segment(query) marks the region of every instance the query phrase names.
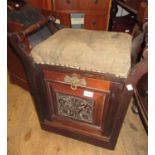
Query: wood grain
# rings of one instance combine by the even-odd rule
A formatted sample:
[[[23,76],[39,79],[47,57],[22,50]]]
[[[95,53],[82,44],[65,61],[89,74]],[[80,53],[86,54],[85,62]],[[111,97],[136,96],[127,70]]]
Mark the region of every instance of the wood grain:
[[[85,154],[94,155],[147,155],[147,146],[148,142],[147,139],[147,135],[140,120],[139,116],[132,113],[131,108],[131,102],[129,108],[118,139],[116,147],[114,151],[112,151],[95,146],[82,142],[69,138],[45,131],[40,128],[39,122],[35,110],[32,99],[29,93],[23,89],[15,85],[11,84],[8,77],[8,155],[35,155],[33,154],[42,155],[72,155],[74,154],[81,155]]]

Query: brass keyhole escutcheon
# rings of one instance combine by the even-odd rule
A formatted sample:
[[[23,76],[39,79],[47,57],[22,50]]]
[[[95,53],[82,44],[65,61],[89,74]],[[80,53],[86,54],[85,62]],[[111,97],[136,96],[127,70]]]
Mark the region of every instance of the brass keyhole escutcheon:
[[[70,87],[72,90],[76,90],[77,89],[77,85],[75,81],[73,81],[70,86]]]

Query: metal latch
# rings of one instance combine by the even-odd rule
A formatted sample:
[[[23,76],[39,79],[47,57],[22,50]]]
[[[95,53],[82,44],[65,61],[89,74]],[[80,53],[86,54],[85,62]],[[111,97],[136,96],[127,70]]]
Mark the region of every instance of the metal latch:
[[[68,84],[70,84],[70,88],[73,90],[76,90],[78,86],[86,86],[86,84],[87,84],[85,79],[83,78],[79,79],[81,78],[78,78],[78,75],[74,73],[75,74],[70,75],[72,76],[66,75],[64,78],[64,82]]]

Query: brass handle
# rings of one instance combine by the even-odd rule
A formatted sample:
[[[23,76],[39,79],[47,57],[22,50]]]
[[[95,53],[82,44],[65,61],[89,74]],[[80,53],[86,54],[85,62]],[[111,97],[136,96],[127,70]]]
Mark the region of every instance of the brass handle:
[[[86,80],[81,78],[82,79],[78,78],[77,74],[73,74],[70,76],[66,75],[64,78],[64,82],[70,84],[70,88],[73,90],[76,90],[78,86],[86,86]]]
[[[65,0],[67,4],[70,4],[72,2],[69,0]]]

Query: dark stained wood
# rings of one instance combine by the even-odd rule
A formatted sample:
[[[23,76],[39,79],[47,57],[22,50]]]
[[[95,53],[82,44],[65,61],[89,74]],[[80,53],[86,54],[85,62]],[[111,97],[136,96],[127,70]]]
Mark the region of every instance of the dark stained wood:
[[[11,45],[8,45],[7,50],[7,62],[8,72],[10,76],[10,79],[12,83],[18,84],[24,88],[24,89],[28,89],[28,87],[26,77],[25,72],[23,68],[23,64],[19,58],[19,56],[15,54],[15,53],[11,47],[9,46]]]
[[[61,12],[63,13],[57,12],[53,12],[53,15],[58,19],[60,19],[60,24],[61,24],[67,27],[71,27],[71,22],[70,13],[66,12]]]
[[[51,6],[52,8],[51,4],[51,0],[27,0],[27,3],[35,7],[38,7],[40,9],[51,10]]]
[[[80,140],[96,145],[110,149],[114,149],[120,132],[121,127],[127,111],[130,100],[133,94],[133,91],[137,83],[140,79],[147,71],[147,59],[145,59],[133,67],[129,73],[127,79],[121,79],[109,73],[102,74],[98,73],[82,71],[59,66],[41,65],[35,63],[29,54],[30,50],[31,51],[23,39],[30,33],[28,32],[36,31],[36,27],[31,28],[33,29],[28,28],[24,31],[29,33],[15,33],[10,35],[10,41],[16,52],[19,56],[24,65],[24,66],[28,80],[30,91],[33,97],[35,105],[38,115],[40,122],[41,127],[46,130],[54,132]],[[85,99],[94,100],[94,105],[92,118],[93,122],[86,122],[84,121],[66,117],[62,115],[58,115],[58,110],[56,97],[56,93],[60,93]],[[69,84],[64,82],[64,75],[72,75],[73,73],[77,74],[77,78],[84,78],[88,84],[85,86],[77,86],[77,90],[72,90]],[[84,90],[90,91],[94,94],[91,98],[83,95]],[[127,88],[130,84],[131,89]]]
[[[30,93],[31,93],[33,97],[35,102],[37,103],[36,106],[36,110],[38,114],[39,119],[40,121],[44,121],[45,113],[44,109],[40,103],[44,100],[42,95],[40,93],[40,89],[44,89],[41,87],[43,86],[42,83],[43,77],[42,73],[38,68],[37,66],[31,63],[32,59],[30,56],[28,56],[29,51],[27,51],[27,46],[25,49],[25,45],[23,43],[19,45],[19,44],[22,40],[22,38],[21,38],[15,34],[12,34],[10,38],[10,42],[13,43],[12,45],[15,50],[18,51],[24,51],[24,53],[18,52],[17,53],[20,58],[20,59],[23,63],[23,66],[28,66],[29,68],[30,69],[26,69],[26,67],[25,67],[25,71],[29,85],[30,89]],[[38,86],[37,84],[37,80],[40,84]],[[32,75],[31,77],[27,75]],[[24,58],[29,57],[26,59]],[[18,46],[15,45],[17,44]],[[34,69],[35,67],[35,71]]]
[[[148,3],[147,2],[144,2],[140,3],[140,5],[138,9],[137,16],[137,20],[140,21],[138,22],[142,24],[148,17]]]
[[[107,30],[109,19],[109,15],[111,4],[111,0],[99,0],[95,1],[85,0],[86,1],[80,0],[63,0],[65,1],[59,0],[54,1],[52,0],[51,1],[49,0],[46,1],[40,0],[35,1],[37,0],[31,1],[33,0],[28,0],[28,2],[27,3],[44,10],[50,10],[54,13],[59,20],[60,18],[60,23],[64,25],[64,26],[71,27],[71,20],[70,13],[83,13],[87,16],[88,15],[93,15],[85,18],[91,18],[90,21],[94,20],[94,16],[98,22],[94,26],[86,19],[84,24],[86,29],[103,30]],[[100,12],[99,14],[100,16],[98,16],[98,12]],[[100,17],[101,15],[103,17]]]
[[[17,32],[22,30],[24,26],[23,24],[14,22],[12,21],[8,21],[7,26],[7,31],[10,32],[15,32],[16,31]]]
[[[80,0],[70,0],[70,4],[69,2],[68,4],[66,0],[62,1],[63,0],[58,0],[54,2],[53,3],[53,9],[56,10],[60,11],[61,9],[61,11],[64,10],[78,10],[76,11],[80,10],[84,11],[85,10],[101,10],[105,11],[104,10],[109,4],[108,5],[109,1],[110,0],[98,0],[95,2],[92,0],[93,1],[89,0],[84,0],[86,1]]]
[[[137,109],[136,110],[138,109],[138,112],[141,118],[143,124],[146,131],[147,133],[148,131],[148,72],[146,72],[141,78],[138,83],[137,82],[136,88],[134,92],[134,98],[135,104]],[[147,61],[148,61],[148,29],[147,20],[143,25],[143,29],[145,33],[144,34],[143,42],[142,46],[143,45],[140,52],[137,52],[138,58],[136,62]],[[135,109],[134,107],[133,110]],[[144,21],[143,19],[142,21]]]
[[[143,18],[144,20],[147,16],[148,9],[147,8],[147,0],[146,1],[140,0],[135,0],[137,1],[131,0],[126,0],[128,1],[122,0],[113,0],[112,3],[111,14],[110,19],[109,30],[111,31],[126,32],[126,31],[131,34],[137,21],[141,23],[145,22],[144,21]],[[118,5],[129,12],[129,14],[124,16],[116,17],[116,13],[118,12]]]
[[[23,40],[27,46],[28,48],[27,52],[30,52],[31,46],[30,48],[30,43],[28,42],[28,38],[23,36],[24,35],[31,33],[31,32],[36,30],[40,27],[41,27],[47,23],[47,24],[52,32],[56,32],[56,31],[58,28],[49,23],[53,23],[52,18],[53,20],[52,16],[50,17],[49,18],[50,12],[47,10],[42,10],[46,16],[43,20],[39,21],[36,23],[32,25],[26,29],[27,25],[25,25],[19,22],[17,22],[13,20],[9,19],[7,23],[7,27],[8,37],[9,38],[10,34],[13,32],[17,32],[22,31],[22,33],[20,33],[20,36]],[[7,63],[8,70],[10,77],[11,82],[15,84],[17,84],[25,89],[28,89],[27,81],[24,69],[23,64],[19,58],[19,57],[14,50],[10,45],[10,43],[8,39],[8,46],[7,53],[8,51],[7,59],[8,65]],[[32,6],[26,5],[25,5],[19,9],[23,10],[25,6],[26,7],[30,8]],[[18,10],[19,12],[21,11],[19,10]]]
[[[130,15],[127,15],[119,17],[115,17],[113,20],[112,29],[113,31],[122,32],[126,32],[130,34],[131,34],[135,25],[136,21],[136,17],[129,14]]]
[[[107,92],[110,88],[110,84],[111,82],[105,80],[95,79],[92,77],[92,78],[84,76],[80,76],[80,78],[84,78],[87,82],[87,87],[94,88],[101,90],[107,90]],[[45,78],[48,82],[48,80],[61,81],[63,82],[64,78],[65,75],[69,75],[69,76],[73,74],[69,73],[68,74],[64,71],[65,72],[51,71],[50,71],[46,69],[43,70]]]
[[[43,129],[48,131],[57,133],[63,135],[67,136],[68,137],[74,138],[81,141],[86,142],[98,146],[110,149],[114,149],[109,143],[109,139],[106,139],[108,138],[102,136],[102,140],[101,138],[91,138],[93,137],[89,135],[88,132],[88,131],[84,132],[83,134],[78,132],[73,131],[71,127],[70,130],[63,125],[58,123],[58,124],[51,125],[49,122],[45,122],[47,123],[42,123],[41,126]],[[90,131],[92,133],[95,131],[93,130]],[[77,127],[77,131],[79,130]]]
[[[135,104],[138,110],[138,112],[141,118],[143,124],[146,131],[147,133],[148,131],[148,73],[144,75],[138,83],[137,85],[137,89],[135,89],[134,94]]]
[[[106,30],[107,26],[106,21],[107,21],[106,17],[107,19],[107,16],[99,15],[85,15],[85,20],[84,21],[85,25],[84,23],[84,28],[94,30],[104,30],[102,29]]]
[[[14,51],[11,47],[9,42],[8,40],[7,47],[7,64],[8,70],[10,77],[11,82],[17,84],[18,84],[24,88],[24,89],[28,89],[28,88],[25,72],[23,68],[23,65],[20,59],[19,58],[19,57]],[[24,25],[22,24],[11,21],[8,21],[7,26],[8,36],[9,38],[10,33],[13,32],[18,32],[24,29]]]
[[[54,71],[63,72],[67,74],[73,74],[71,73],[81,74],[79,75],[84,76],[95,79],[101,79],[106,81],[110,80],[113,83],[119,83],[123,84],[123,83],[125,79],[125,78],[122,77],[118,78],[117,79],[116,75],[108,73],[102,73],[87,71],[80,70],[66,67],[64,65],[63,69],[61,66],[50,65],[44,64],[42,65],[41,63],[40,65],[43,71],[44,70],[46,72]]]
[[[34,24],[33,24],[24,30],[22,32],[23,35],[25,36],[33,32],[34,32],[46,24],[50,21],[50,16],[49,18],[47,17],[43,19]]]
[[[133,91],[135,89],[138,82],[144,74],[145,75],[148,71],[148,63],[146,59],[145,60],[135,65],[131,70],[126,81],[125,82],[124,88],[123,89],[121,93],[121,98],[120,96],[119,104],[115,118],[115,122],[114,123],[112,135],[111,139],[113,139],[112,145],[114,145],[114,141],[116,141],[120,131],[121,125],[119,124],[122,124],[124,120],[127,109],[129,105],[128,103],[133,95]],[[128,85],[132,85],[133,89],[133,90],[129,90],[127,87]]]
[[[70,13],[84,13],[84,28],[88,29],[99,30],[107,30],[109,22],[110,9],[111,5],[111,0],[99,0],[95,1],[85,0],[86,1],[80,0],[74,0],[70,1],[66,0],[62,1],[60,0],[56,0],[58,1],[52,1],[52,11],[57,13],[60,17],[60,21],[63,25],[72,27],[71,26],[71,20]]]
[[[84,125],[89,127],[87,128],[91,128],[90,129],[95,127],[101,128],[102,120],[102,115],[104,107],[106,96],[108,93],[104,91],[95,91],[87,87],[83,88],[78,87],[76,91],[72,91],[72,89],[70,89],[70,86],[63,84],[52,82],[48,82],[48,86],[49,90],[48,94],[49,94],[53,95],[48,97],[51,99],[54,94],[58,93],[69,94],[69,95],[78,97],[82,98],[86,100],[92,100],[94,103],[93,119],[93,123],[89,124],[87,123]],[[52,102],[54,107],[53,112],[52,120],[55,120],[54,116],[55,117],[62,118],[62,120],[66,121],[67,123],[68,119],[61,117],[58,116],[57,108],[56,104],[56,100],[54,96],[53,101],[52,101],[48,103],[51,104],[51,102]],[[93,92],[93,96],[92,98],[83,96],[83,90],[85,90]],[[80,125],[80,124],[82,121],[79,120],[79,124],[78,122],[76,123]],[[72,128],[75,128],[73,124]],[[71,121],[74,122],[74,120]],[[69,120],[71,120],[70,118]],[[84,124],[83,122],[82,124]],[[84,130],[84,127],[83,128]]]
[[[143,0],[135,0],[137,1],[133,0],[116,0],[117,3],[121,6],[127,10],[132,12],[136,14],[137,14],[140,4]]]
[[[103,131],[104,135],[108,136],[109,138],[111,135],[111,134],[113,131],[114,125],[113,127],[114,123],[114,118],[116,117],[116,113],[120,103],[119,104],[120,100],[120,96],[122,95],[121,92],[123,87],[120,86],[120,84],[112,84],[110,90],[111,93],[109,95],[108,104],[104,105],[106,106],[103,114],[103,122],[104,122],[102,126]]]

